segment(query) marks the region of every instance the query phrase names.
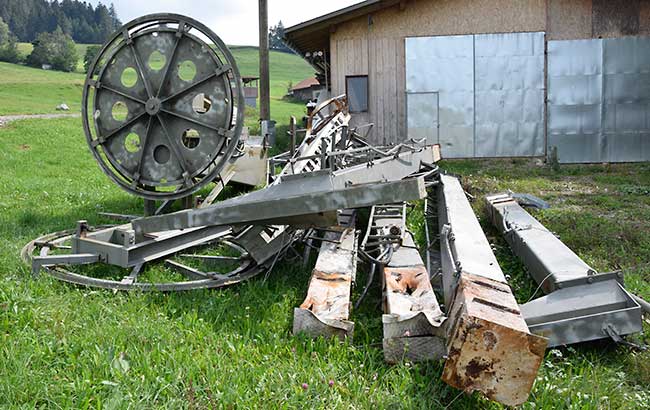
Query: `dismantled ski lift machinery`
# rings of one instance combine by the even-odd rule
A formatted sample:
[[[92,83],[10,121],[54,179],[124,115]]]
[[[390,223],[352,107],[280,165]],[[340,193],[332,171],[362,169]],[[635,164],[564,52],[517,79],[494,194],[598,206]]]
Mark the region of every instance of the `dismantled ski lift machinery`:
[[[369,127],[351,127],[345,95],[322,101],[310,116],[305,130],[297,130],[292,119],[290,152],[267,159],[266,141],[245,135],[242,79],[233,56],[216,34],[199,22],[181,15],[159,14],[140,17],[122,27],[101,50],[89,70],[83,92],[83,123],[89,148],[108,177],[126,191],[145,199],[144,217],[104,213],[122,224],[94,227],[81,220],[74,229],[45,235],[27,244],[21,254],[36,275],[40,270],[68,283],[115,290],[176,291],[228,286],[270,271],[281,257],[301,258],[307,267],[312,249],[319,251],[304,303],[294,309],[293,333],[340,338],[352,338],[351,288],[355,282],[358,260],[369,266],[368,280],[357,305],[370,289],[376,275],[383,283],[383,346],[386,362],[444,359],[443,381],[467,392],[480,391],[490,399],[512,406],[526,402],[547,348],[603,338],[623,341],[623,336],[642,331],[642,310],[648,311],[648,304],[625,290],[622,272],[597,273],[521,207],[514,195],[506,194],[487,196],[489,216],[546,295],[519,306],[458,179],[441,172],[435,164],[441,159],[439,148],[416,140],[394,146],[373,146],[360,134]],[[406,224],[411,201],[424,199],[426,245],[420,250]],[[264,188],[225,200],[216,201],[229,182]],[[169,276],[148,278],[146,264],[163,263]],[[168,213],[176,201],[181,201],[182,211]],[[303,131],[305,137],[296,145],[296,133]],[[368,226],[364,233],[355,227]]]

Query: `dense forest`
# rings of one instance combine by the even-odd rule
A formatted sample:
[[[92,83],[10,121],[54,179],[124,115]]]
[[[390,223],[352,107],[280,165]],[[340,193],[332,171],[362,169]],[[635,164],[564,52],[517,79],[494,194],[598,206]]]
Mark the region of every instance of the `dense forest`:
[[[109,7],[101,3],[94,7],[88,3],[75,0],[50,1],[44,0],[0,0],[0,16],[8,25],[11,32],[22,42],[31,42],[36,39],[39,34],[45,32],[53,32],[58,26],[66,34],[72,37],[77,43],[102,43],[122,24],[119,20],[112,2]]]

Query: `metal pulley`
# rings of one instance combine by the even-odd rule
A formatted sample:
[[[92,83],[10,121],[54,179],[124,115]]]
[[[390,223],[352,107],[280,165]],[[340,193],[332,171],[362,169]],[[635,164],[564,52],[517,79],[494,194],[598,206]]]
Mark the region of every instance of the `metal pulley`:
[[[122,188],[128,192],[152,200],[166,200],[182,198],[194,193],[217,178],[237,148],[244,120],[245,103],[241,78],[233,56],[218,36],[204,25],[188,17],[167,13],[147,15],[131,21],[118,30],[103,47],[89,69],[83,92],[82,115],[86,138],[92,152],[103,171]]]

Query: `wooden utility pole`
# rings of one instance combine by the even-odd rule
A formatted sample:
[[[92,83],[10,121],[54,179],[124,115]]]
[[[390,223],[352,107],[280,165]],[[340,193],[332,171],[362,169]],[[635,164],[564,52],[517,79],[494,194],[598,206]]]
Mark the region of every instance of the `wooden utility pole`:
[[[260,121],[266,121],[270,120],[270,87],[269,64],[269,41],[268,18],[268,7],[267,0],[259,0],[259,50],[260,72]]]

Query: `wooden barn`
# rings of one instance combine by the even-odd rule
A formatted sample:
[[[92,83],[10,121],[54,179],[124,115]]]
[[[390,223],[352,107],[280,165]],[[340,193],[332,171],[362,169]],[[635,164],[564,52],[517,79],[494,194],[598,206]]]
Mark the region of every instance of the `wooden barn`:
[[[650,37],[650,0],[369,0],[289,28],[285,35],[288,44],[317,68],[332,95],[348,93],[354,124],[374,123],[371,138],[375,143],[395,143],[410,138],[426,138],[431,142],[441,143],[446,157],[536,157],[554,154],[562,162],[650,161]]]

